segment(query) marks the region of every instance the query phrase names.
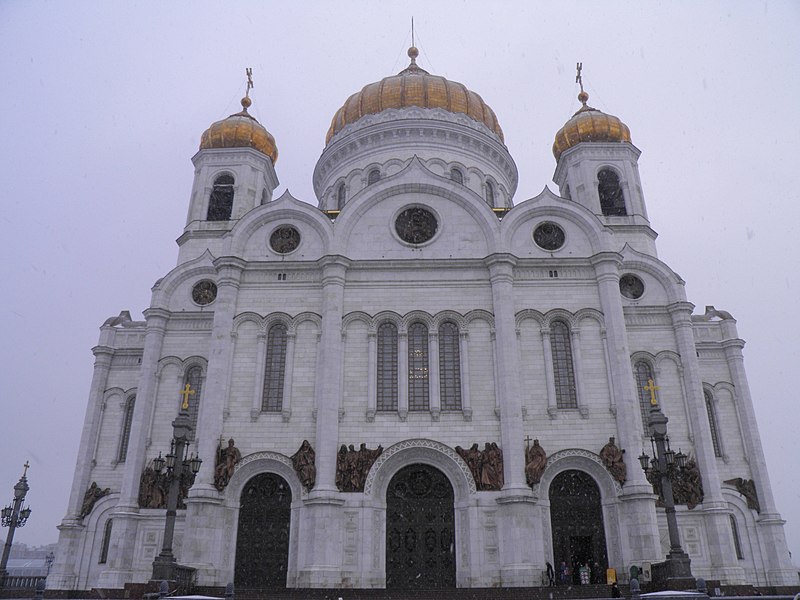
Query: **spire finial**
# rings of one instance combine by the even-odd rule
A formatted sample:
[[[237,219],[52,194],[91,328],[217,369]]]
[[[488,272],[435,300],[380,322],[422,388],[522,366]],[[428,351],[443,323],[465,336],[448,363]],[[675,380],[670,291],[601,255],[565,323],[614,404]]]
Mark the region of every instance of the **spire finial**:
[[[580,85],[580,92],[578,96],[579,102],[580,100],[584,107],[587,106],[587,102],[589,97],[588,93],[584,91],[582,79],[582,62],[578,62],[576,65],[577,72],[575,81]]]
[[[412,43],[412,47],[415,47],[415,42],[414,23],[414,19],[412,15],[411,20],[411,27]]]
[[[247,66],[246,71],[247,81],[245,97],[240,101],[245,113],[247,109],[252,103],[251,99],[249,97],[249,92],[254,86],[252,78],[252,68],[248,67]]]
[[[415,45],[414,20],[412,15],[411,22],[411,27],[412,43],[407,53],[411,60],[410,66],[416,67],[416,58],[419,54],[419,52]]]

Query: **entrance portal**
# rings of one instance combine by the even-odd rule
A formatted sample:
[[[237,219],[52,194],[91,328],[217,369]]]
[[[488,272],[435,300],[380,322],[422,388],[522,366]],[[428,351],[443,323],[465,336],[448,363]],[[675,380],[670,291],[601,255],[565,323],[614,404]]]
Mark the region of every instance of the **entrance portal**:
[[[558,579],[563,562],[569,569],[569,583],[580,584],[579,568],[585,564],[591,568],[591,583],[605,583],[605,574],[607,567],[607,554],[600,494],[599,488],[593,478],[585,472],[577,470],[568,470],[557,475],[551,484],[549,491],[554,560],[556,573]]]
[[[388,485],[387,496],[386,549],[386,589],[414,589],[455,588],[456,578],[454,519],[454,492],[449,480],[441,471],[425,464],[416,464],[405,467],[396,473]]]
[[[281,477],[272,473],[263,473],[249,479],[241,494],[236,551],[234,582],[237,588],[286,588],[289,546],[291,491],[287,482]]]

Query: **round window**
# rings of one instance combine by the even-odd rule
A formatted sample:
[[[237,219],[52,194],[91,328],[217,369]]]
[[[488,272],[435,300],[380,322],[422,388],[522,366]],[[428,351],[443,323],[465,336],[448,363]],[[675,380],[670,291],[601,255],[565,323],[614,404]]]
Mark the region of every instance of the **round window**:
[[[619,284],[620,292],[624,297],[635,300],[641,297],[644,292],[644,283],[640,278],[632,274],[625,274],[620,279]]]
[[[430,211],[421,207],[411,207],[402,211],[398,216],[395,223],[395,228],[398,235],[402,240],[410,244],[422,244],[432,239],[436,233],[438,227],[438,223],[434,214]]]
[[[280,226],[270,235],[270,247],[277,253],[282,254],[286,254],[295,250],[299,245],[301,237],[299,232],[294,226]]]
[[[197,304],[202,306],[210,304],[215,300],[217,293],[217,287],[214,282],[207,280],[203,280],[195,284],[192,290],[192,300]]]
[[[535,242],[540,248],[551,251],[557,250],[563,246],[565,241],[565,234],[562,228],[557,224],[550,222],[544,222],[537,226],[533,233],[533,238]]]

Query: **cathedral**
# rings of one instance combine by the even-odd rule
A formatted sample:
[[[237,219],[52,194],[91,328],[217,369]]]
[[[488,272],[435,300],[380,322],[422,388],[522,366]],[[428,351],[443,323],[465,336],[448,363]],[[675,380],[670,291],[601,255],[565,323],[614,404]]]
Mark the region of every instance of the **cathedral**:
[[[172,549],[178,564],[199,586],[250,588],[431,588],[543,586],[548,563],[570,581],[587,569],[592,582],[625,581],[634,565],[645,580],[670,549],[665,508],[639,457],[653,454],[647,415],[654,404],[669,418],[669,444],[687,459],[685,468],[671,468],[678,530],[694,575],[730,584],[797,585],[770,485],[734,317],[711,306],[696,312],[686,297],[683,279],[658,258],[630,129],[618,118],[593,108],[581,85],[580,107],[554,135],[554,190],[515,202],[518,173],[497,116],[476,92],[420,67],[412,46],[407,67],[353,93],[335,113],[312,177],[317,205],[284,194],[276,198],[277,141],[250,113],[249,86],[240,111],[211,125],[200,137],[185,227],[178,237],[177,266],[156,282],[142,322],[124,311],[102,324],[72,488],[48,588],[64,590],[114,589],[150,580],[165,538],[165,507],[178,494]]]

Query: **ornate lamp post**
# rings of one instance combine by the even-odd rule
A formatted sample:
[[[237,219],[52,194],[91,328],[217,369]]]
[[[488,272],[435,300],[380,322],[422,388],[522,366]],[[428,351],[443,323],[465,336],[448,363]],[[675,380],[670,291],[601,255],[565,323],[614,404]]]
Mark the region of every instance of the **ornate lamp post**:
[[[188,437],[192,430],[189,412],[189,396],[194,395],[194,392],[187,383],[181,393],[183,401],[177,418],[173,422],[173,435],[170,452],[163,459],[160,455],[153,461],[156,472],[160,473],[166,464],[169,486],[167,498],[167,508],[162,549],[159,555],[154,559],[152,579],[157,581],[168,580],[176,580],[177,562],[172,551],[175,523],[178,501],[182,480],[198,473],[202,462],[198,456],[187,457],[188,445]]]
[[[26,476],[27,471],[30,465],[27,461],[24,466],[24,470],[23,474],[18,482],[14,487],[14,498],[11,504],[3,508],[1,512],[1,516],[2,526],[9,528],[0,564],[0,588],[4,587],[5,579],[7,575],[6,568],[16,528],[22,528],[26,523],[32,511],[29,507],[23,507],[24,500],[29,489]]]
[[[670,545],[670,549],[665,562],[653,566],[653,579],[665,579],[664,583],[672,587],[693,587],[695,581],[691,573],[690,557],[681,547],[676,515],[672,484],[670,474],[677,469],[685,469],[688,457],[681,452],[676,453],[670,449],[667,434],[668,419],[661,411],[655,396],[656,386],[651,378],[644,389],[650,392],[651,405],[648,422],[655,457],[651,459],[644,451],[638,458],[646,475],[652,472],[659,478],[661,495],[666,515]]]

